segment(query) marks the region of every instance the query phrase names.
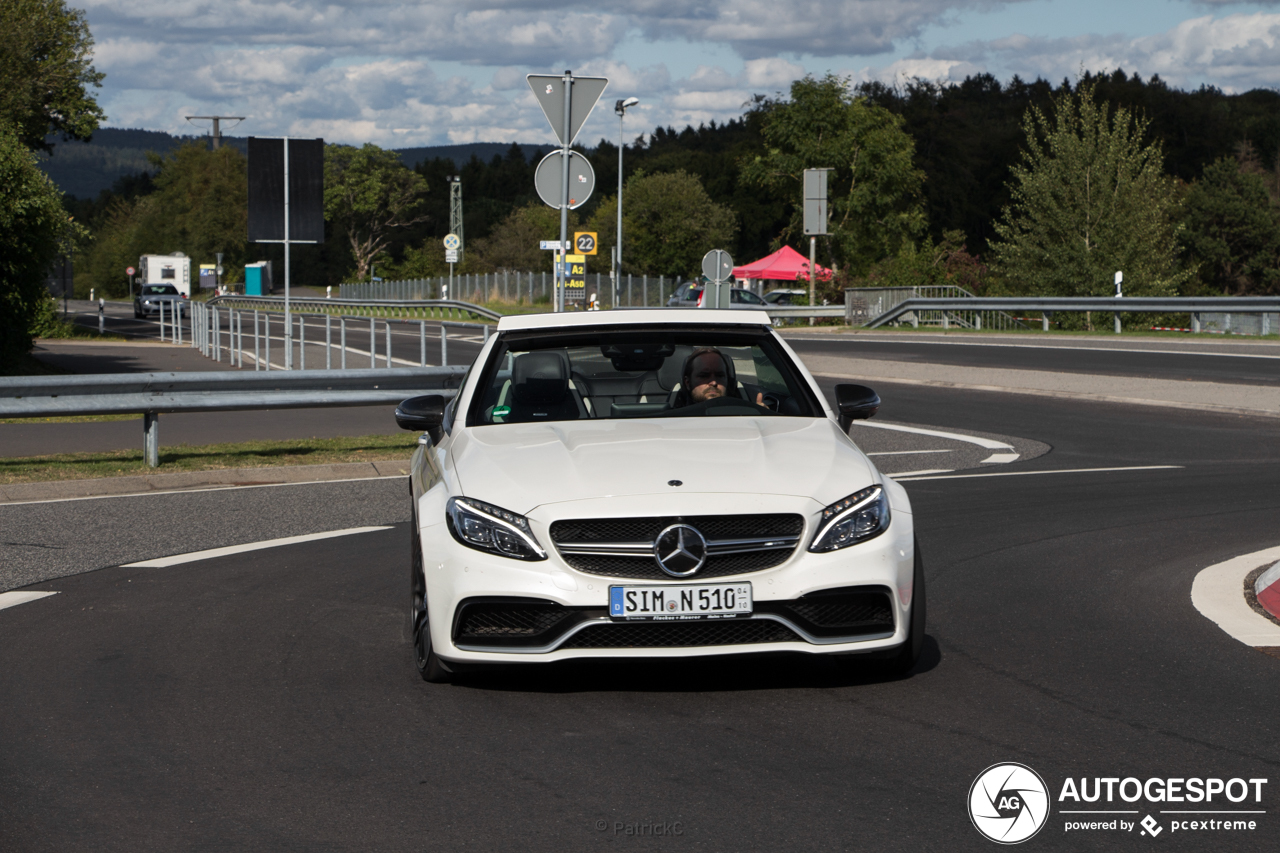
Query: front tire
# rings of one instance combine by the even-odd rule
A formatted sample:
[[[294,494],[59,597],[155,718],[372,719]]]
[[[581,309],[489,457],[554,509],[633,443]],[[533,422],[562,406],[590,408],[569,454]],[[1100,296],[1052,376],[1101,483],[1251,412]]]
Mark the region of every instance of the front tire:
[[[411,543],[411,596],[410,619],[414,648],[415,664],[422,679],[430,683],[449,683],[454,675],[435,653],[431,643],[429,618],[426,607],[426,588],[420,539],[415,518],[412,522]]]

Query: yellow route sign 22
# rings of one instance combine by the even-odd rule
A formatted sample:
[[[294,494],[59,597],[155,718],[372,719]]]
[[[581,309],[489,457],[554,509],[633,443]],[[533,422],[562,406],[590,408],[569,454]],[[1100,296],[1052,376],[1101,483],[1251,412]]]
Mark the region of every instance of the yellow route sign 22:
[[[596,255],[598,246],[597,232],[575,232],[574,237],[574,248],[577,254],[584,255]]]

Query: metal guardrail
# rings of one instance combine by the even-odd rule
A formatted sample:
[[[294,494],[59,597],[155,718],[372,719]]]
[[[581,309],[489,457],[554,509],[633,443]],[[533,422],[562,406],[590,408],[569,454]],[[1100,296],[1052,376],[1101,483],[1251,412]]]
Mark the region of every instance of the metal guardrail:
[[[957,311],[975,312],[986,311],[1036,311],[1050,315],[1056,312],[1094,312],[1115,314],[1118,329],[1118,313],[1191,314],[1193,332],[1200,331],[1199,314],[1213,312],[1242,314],[1253,313],[1271,313],[1280,311],[1280,297],[970,297],[933,299],[921,298],[905,300],[868,322],[865,328],[877,328],[907,315],[928,311],[946,312]],[[1044,329],[1048,327],[1049,317],[1044,317]]]
[[[9,418],[142,413],[144,417],[144,454],[149,467],[158,466],[158,416],[162,413],[254,410],[259,409],[340,407],[397,403],[414,395],[434,393],[452,397],[467,369],[463,366],[402,368],[394,370],[320,370],[285,372],[199,372],[17,377],[0,378],[0,417]]]
[[[398,300],[335,299],[306,297],[302,298],[290,297],[290,311],[318,314],[333,313],[346,313],[358,316],[385,316],[415,319],[439,316],[446,319],[451,315],[460,320],[463,314],[498,321],[503,315],[482,306],[458,300],[440,300],[420,299]],[[205,304],[223,306],[241,310],[284,311],[284,297],[267,297],[236,295],[225,295],[212,298]]]

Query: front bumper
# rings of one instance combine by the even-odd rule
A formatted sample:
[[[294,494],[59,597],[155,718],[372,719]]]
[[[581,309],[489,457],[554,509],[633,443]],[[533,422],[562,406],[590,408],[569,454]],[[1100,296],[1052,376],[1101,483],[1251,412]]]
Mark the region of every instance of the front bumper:
[[[547,532],[553,519],[637,515],[634,499],[595,501],[581,507],[565,505],[537,510],[529,516],[535,535],[550,555],[546,561],[527,562],[491,555],[459,544],[449,532],[431,496],[424,496],[418,516],[442,521],[420,527],[433,649],[445,660],[463,663],[508,663],[602,657],[681,657],[785,651],[819,654],[843,654],[891,649],[907,641],[914,562],[913,521],[911,514],[896,507],[889,529],[872,540],[836,552],[817,554],[805,550],[822,507],[805,498],[769,498],[768,511],[800,513],[806,519],[800,545],[784,563],[768,569],[725,577],[641,582],[678,587],[704,583],[752,582],[754,613],[748,618],[687,622],[615,622],[608,617],[608,587],[638,581],[579,572],[561,558]],[[469,631],[459,607],[502,604],[517,605],[542,602],[549,630],[525,634],[515,643]],[[821,592],[855,590],[865,604],[882,601],[876,615],[843,632],[800,614]],[[725,514],[761,512],[762,499],[755,495],[681,495],[679,507],[664,499],[663,514],[707,514],[708,507]]]

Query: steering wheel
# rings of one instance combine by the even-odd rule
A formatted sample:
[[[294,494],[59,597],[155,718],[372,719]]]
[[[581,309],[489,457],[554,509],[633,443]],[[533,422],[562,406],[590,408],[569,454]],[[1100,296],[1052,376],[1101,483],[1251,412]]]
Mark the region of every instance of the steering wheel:
[[[665,416],[689,417],[708,416],[756,415],[775,415],[779,413],[765,406],[760,406],[751,401],[733,397],[719,397],[668,411]]]
[[[778,412],[781,405],[781,398],[770,392],[762,392],[762,395],[765,407],[774,412]]]

